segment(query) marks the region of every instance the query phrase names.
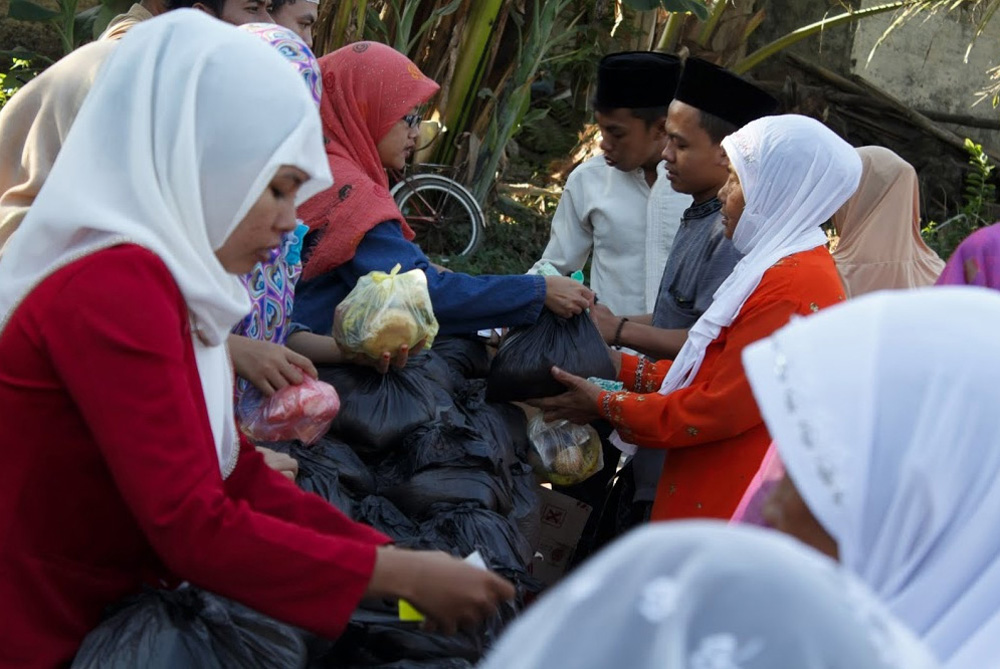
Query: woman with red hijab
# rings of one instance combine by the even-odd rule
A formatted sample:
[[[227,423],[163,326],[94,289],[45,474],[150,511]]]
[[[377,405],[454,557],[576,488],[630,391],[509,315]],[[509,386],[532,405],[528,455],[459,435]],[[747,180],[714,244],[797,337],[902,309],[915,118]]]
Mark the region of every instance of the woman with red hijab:
[[[330,332],[335,308],[361,277],[374,270],[390,271],[398,262],[404,271],[419,268],[426,273],[433,306],[443,334],[466,334],[482,329],[534,323],[544,305],[562,317],[578,313],[590,305],[592,292],[566,277],[512,276],[478,276],[438,271],[413,241],[414,235],[390,194],[386,168],[401,169],[414,148],[420,121],[418,109],[435,95],[440,87],[421,73],[415,64],[388,46],[372,42],[361,42],[341,48],[319,60],[323,76],[322,121],[328,159],[335,185],[299,207],[299,215],[312,231],[306,240],[306,264],[296,294],[293,321],[318,333]]]

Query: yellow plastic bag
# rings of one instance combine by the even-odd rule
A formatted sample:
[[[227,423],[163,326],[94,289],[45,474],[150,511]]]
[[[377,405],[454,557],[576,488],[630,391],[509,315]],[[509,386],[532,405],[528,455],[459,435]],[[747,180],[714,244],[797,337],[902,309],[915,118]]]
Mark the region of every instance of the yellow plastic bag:
[[[562,420],[548,423],[544,421],[542,414],[538,413],[531,418],[528,425],[528,435],[533,449],[529,458],[537,474],[555,485],[566,486],[581,483],[602,469],[604,465],[602,443],[595,429],[589,425],[581,426]]]
[[[385,351],[395,356],[404,345],[413,348],[424,339],[430,347],[439,329],[432,307],[424,271],[417,269],[399,274],[401,267],[398,263],[390,273],[375,271],[361,277],[354,288],[336,309],[332,334],[342,350],[350,354],[361,353],[378,360]]]

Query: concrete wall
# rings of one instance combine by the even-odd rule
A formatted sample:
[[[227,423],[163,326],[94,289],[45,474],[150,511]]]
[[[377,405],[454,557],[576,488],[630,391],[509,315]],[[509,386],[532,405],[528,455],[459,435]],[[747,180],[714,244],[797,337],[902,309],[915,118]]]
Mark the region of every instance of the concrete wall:
[[[861,20],[857,26],[851,51],[852,71],[916,109],[926,109],[953,114],[972,115],[983,119],[1000,120],[1000,110],[994,109],[989,99],[973,107],[977,92],[989,83],[988,69],[1000,64],[1000,14],[995,18],[976,42],[965,63],[965,51],[975,33],[973,20],[961,10],[951,13],[941,13],[910,21],[894,30],[876,50],[869,61],[869,54],[892,20],[891,13]],[[948,126],[961,136],[967,136],[996,150],[1000,145],[1000,133],[976,128]],[[885,0],[864,0],[864,6],[880,4]]]

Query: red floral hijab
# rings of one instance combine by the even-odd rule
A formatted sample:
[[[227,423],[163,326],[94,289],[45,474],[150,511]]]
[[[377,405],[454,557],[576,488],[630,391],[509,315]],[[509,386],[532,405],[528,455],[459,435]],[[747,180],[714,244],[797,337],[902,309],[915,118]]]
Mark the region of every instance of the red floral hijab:
[[[298,214],[311,229],[324,231],[304,268],[304,279],[312,278],[349,261],[366,233],[384,221],[398,220],[407,239],[413,239],[413,233],[390,195],[388,179],[378,154],[377,144],[399,120],[414,107],[426,103],[439,89],[438,84],[429,79],[406,57],[388,46],[373,42],[359,42],[342,48],[319,59],[323,82],[323,93],[320,107],[329,165],[334,178],[334,187],[312,198],[299,207]]]

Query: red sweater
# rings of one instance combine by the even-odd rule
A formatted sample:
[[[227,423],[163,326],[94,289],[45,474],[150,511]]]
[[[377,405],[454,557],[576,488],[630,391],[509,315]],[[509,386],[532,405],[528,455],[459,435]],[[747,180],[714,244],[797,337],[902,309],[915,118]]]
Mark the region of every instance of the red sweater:
[[[186,304],[166,267],[153,253],[127,244],[96,253],[58,271],[38,285],[18,307],[0,337],[0,667],[52,665],[70,660],[84,637],[98,623],[105,607],[149,584],[186,580],[273,616],[330,637],[340,633],[364,592],[374,569],[375,547],[390,540],[369,527],[354,523],[322,499],[302,491],[268,466],[245,442],[233,476],[223,483],[191,343]]]

